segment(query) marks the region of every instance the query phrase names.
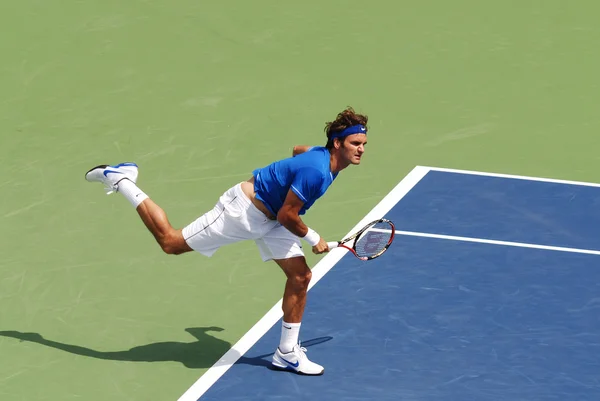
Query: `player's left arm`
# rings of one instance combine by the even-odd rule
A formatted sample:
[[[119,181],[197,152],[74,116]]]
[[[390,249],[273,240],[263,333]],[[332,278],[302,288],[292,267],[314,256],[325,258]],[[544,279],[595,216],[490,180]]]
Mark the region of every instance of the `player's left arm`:
[[[312,146],[304,145],[297,145],[293,147],[293,152],[292,154],[294,157],[305,152],[306,152],[313,147]]]

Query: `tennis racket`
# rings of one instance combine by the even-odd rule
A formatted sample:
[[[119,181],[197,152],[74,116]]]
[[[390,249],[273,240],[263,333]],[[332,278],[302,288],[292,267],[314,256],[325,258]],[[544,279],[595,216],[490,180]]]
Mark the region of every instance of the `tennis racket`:
[[[370,223],[354,234],[347,238],[340,241],[330,242],[327,243],[330,250],[338,247],[342,247],[348,249],[358,258],[365,261],[374,259],[382,255],[389,247],[394,239],[395,231],[395,226],[390,220],[384,219],[380,219]]]

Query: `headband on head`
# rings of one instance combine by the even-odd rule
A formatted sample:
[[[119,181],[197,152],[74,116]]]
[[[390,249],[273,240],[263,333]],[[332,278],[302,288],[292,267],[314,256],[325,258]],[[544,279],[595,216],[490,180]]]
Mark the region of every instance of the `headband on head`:
[[[347,128],[342,131],[337,132],[333,133],[330,137],[330,139],[338,138],[342,138],[353,134],[365,134],[366,136],[367,131],[365,126],[360,124],[356,125],[354,125]]]

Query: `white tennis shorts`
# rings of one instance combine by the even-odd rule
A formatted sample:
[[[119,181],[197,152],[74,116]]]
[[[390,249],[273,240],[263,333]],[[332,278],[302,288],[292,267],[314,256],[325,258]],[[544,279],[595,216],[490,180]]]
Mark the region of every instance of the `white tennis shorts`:
[[[185,240],[192,249],[210,258],[221,246],[245,240],[254,240],[257,245],[263,261],[278,259],[286,259],[304,255],[299,238],[288,230],[275,220],[270,220],[252,204],[250,200],[242,191],[241,184],[237,184],[222,195],[214,208],[184,228],[182,232]]]

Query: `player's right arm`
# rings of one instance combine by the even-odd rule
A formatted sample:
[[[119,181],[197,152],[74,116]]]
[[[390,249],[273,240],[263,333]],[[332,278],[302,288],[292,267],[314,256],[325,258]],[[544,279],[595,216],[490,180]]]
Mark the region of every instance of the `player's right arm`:
[[[277,215],[278,222],[291,232],[301,238],[305,238],[309,232],[309,227],[301,220],[299,213],[304,203],[302,199],[291,190],[290,190],[287,195],[285,200]],[[318,254],[329,251],[329,249],[325,240],[320,237],[317,244],[312,247],[314,253]],[[314,231],[310,230],[313,233],[317,235]]]

